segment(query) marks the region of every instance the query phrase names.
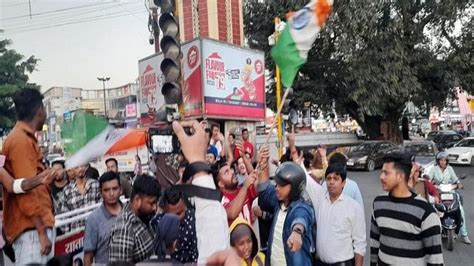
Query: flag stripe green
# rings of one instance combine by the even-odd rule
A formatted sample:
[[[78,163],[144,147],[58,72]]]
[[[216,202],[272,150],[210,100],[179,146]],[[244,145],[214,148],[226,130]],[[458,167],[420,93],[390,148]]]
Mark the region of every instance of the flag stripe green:
[[[290,28],[288,25],[283,31],[280,36],[277,42],[271,51],[271,55],[274,61],[277,63],[280,68],[281,74],[281,79],[283,86],[287,87],[291,87],[300,67],[300,66],[304,64],[306,60],[300,57],[300,52],[297,48],[296,44],[293,39],[290,33]]]

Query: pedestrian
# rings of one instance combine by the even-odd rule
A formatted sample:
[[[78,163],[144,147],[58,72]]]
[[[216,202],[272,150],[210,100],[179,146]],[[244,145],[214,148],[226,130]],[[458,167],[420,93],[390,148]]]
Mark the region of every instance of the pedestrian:
[[[146,175],[139,175],[136,179],[133,185],[130,201],[124,206],[122,211],[116,220],[111,229],[109,245],[109,262],[129,262],[138,263],[149,259],[153,252],[153,247],[154,235],[152,230],[149,226],[149,222],[155,214],[157,207],[157,202],[161,193],[160,187],[158,181],[153,177]]]
[[[158,213],[150,222],[151,227],[156,231],[164,215],[168,213],[176,214],[179,218],[180,222],[179,227],[179,237],[174,252],[170,254],[172,258],[183,263],[196,263],[198,258],[197,240],[196,233],[196,224],[195,211],[193,207],[186,204],[182,193],[173,187],[168,187],[163,192],[163,194],[160,200],[160,207],[163,211],[162,213]]]
[[[389,193],[375,197],[373,204],[370,235],[371,265],[443,265],[443,258],[441,240],[441,229],[440,220],[434,209],[426,200],[412,192],[408,186],[408,181],[412,167],[412,155],[408,153],[395,152],[387,155],[382,159],[384,163],[380,177],[383,190]]]
[[[112,158],[107,158],[105,162],[107,171],[111,171],[116,173],[120,175],[120,180],[121,190],[122,196],[123,194],[126,199],[130,198],[132,187],[131,187],[129,179],[125,176],[120,174],[118,166],[118,161],[114,158],[110,157]]]
[[[216,162],[218,155],[218,151],[216,147],[211,145],[211,146],[208,147],[206,155],[206,161],[208,165],[212,165]]]
[[[238,185],[241,186],[243,185],[245,181],[249,174],[244,159],[245,156],[243,156],[239,158],[234,162],[234,166],[233,168],[235,169],[238,182]]]
[[[149,165],[149,171],[154,175],[152,176],[156,176],[157,168],[156,164],[152,155],[151,157],[150,155],[148,163]]]
[[[69,181],[64,170],[65,168],[65,161],[62,159],[56,159],[51,162],[51,168],[54,170],[62,171],[63,173],[62,175],[58,175],[56,179],[54,181],[50,186],[51,191],[52,195],[55,212],[56,213],[60,213],[60,203],[65,201],[65,196],[64,191],[69,182]]]
[[[266,158],[265,166],[261,165],[261,169],[265,169],[259,177],[259,183],[258,187],[259,197],[259,204],[262,210],[274,213],[274,217],[266,256],[266,264],[277,265],[312,265],[311,245],[314,240],[313,235],[314,215],[312,207],[304,201],[301,195],[306,185],[306,175],[304,169],[298,165],[292,162],[288,162],[282,163],[276,171],[274,179],[276,183],[276,188],[270,184],[268,170],[268,158]]]
[[[439,192],[433,184],[429,178],[421,177],[421,167],[417,162],[413,162],[412,170],[409,178],[408,185],[412,190],[414,192],[427,200],[428,202],[438,204],[440,201],[439,196]]]
[[[234,221],[230,227],[230,243],[233,248],[235,248],[238,254],[241,259],[241,265],[246,266],[263,266],[265,261],[265,255],[261,252],[259,252],[258,246],[258,242],[257,237],[251,226],[244,219],[239,217]]]
[[[237,175],[234,170],[229,164],[230,163],[220,161],[212,167],[215,179],[217,182],[218,187],[222,194],[222,204],[226,210],[229,226],[239,216],[245,219],[249,224],[253,224],[255,218],[253,214],[252,207],[253,202],[257,196],[256,186],[254,185],[257,179],[257,174],[255,173],[248,176],[241,187],[239,185]]]
[[[88,166],[84,165],[76,168],[76,178],[65,187],[64,192],[64,201],[60,205],[60,213],[63,213],[78,209],[98,203],[101,199],[99,184],[97,180],[88,178],[85,174]],[[81,221],[74,222],[69,225],[69,230],[72,230],[81,227],[85,226],[85,220],[79,220]]]
[[[459,189],[456,192],[460,197],[460,209],[463,222],[460,228],[459,233],[461,236],[461,240],[466,244],[470,245],[471,241],[468,236],[467,226],[467,222],[463,205],[463,197],[459,190],[462,189],[463,185],[457,177],[452,166],[449,165],[448,152],[439,152],[436,156],[436,165],[431,168],[429,175],[432,180],[434,184],[450,184],[455,185]]]
[[[122,204],[119,198],[121,194],[121,181],[118,173],[110,171],[103,174],[99,179],[99,184],[101,195],[103,201],[99,208],[95,209],[89,216],[86,223],[84,238],[84,265],[89,266],[94,264],[106,264],[109,260],[109,239],[112,226],[121,212],[122,210]]]
[[[134,176],[136,177],[142,174],[142,170],[141,159],[138,154],[136,156],[135,154],[135,159],[134,172]]]
[[[223,250],[229,248],[229,232],[226,212],[220,201],[199,196],[191,196],[190,200],[195,208],[197,245],[199,254],[198,261],[199,265],[206,263],[208,258],[217,251]],[[189,164],[186,168],[183,174],[183,183],[211,191],[216,191],[216,186],[209,166],[205,161],[205,155],[208,145],[208,141],[206,138],[206,132],[197,120],[189,120],[191,121],[173,122],[173,129],[179,140],[184,155]],[[185,131],[183,127],[191,127],[194,133],[193,135],[188,135]]]
[[[346,184],[346,166],[341,164],[329,164],[325,176],[327,189],[320,199],[318,207],[315,211],[317,228],[316,239],[316,246],[318,258],[317,265],[350,265],[363,266],[363,258],[366,252],[366,233],[365,220],[363,206],[353,199],[343,193],[343,189]]]
[[[214,124],[211,127],[211,136],[209,144],[210,146],[214,146],[217,150],[217,153],[216,160],[219,160],[221,156],[222,158],[224,155],[224,149],[223,142],[224,138],[222,134],[218,125]]]
[[[241,145],[243,146],[243,154],[249,154],[251,161],[254,157],[254,148],[253,144],[249,141],[249,132],[247,128],[243,128],[241,132],[242,141]],[[237,160],[241,155],[239,150],[238,149],[234,149],[234,159]]]
[[[363,207],[364,207],[363,199],[358,185],[354,180],[348,177],[346,177],[345,182],[345,184],[343,188],[343,193],[356,201]],[[329,160],[329,164],[339,164],[344,166],[347,167],[347,156],[340,152],[336,152],[331,155]],[[323,183],[323,189],[327,190],[327,187],[325,183]]]
[[[328,166],[327,153],[326,147],[322,146],[323,147],[318,147],[313,153],[313,159],[310,166],[311,170],[309,171],[308,171],[310,175],[316,182],[321,183],[324,181],[325,173]]]
[[[87,166],[86,173],[85,171],[85,176],[90,179],[98,180],[99,176],[100,176],[98,170],[90,165],[90,163],[88,163]]]
[[[53,257],[52,246],[54,239],[53,231],[54,223],[53,204],[48,186],[42,184],[32,189],[27,193],[20,195],[8,193],[4,193],[3,198],[4,207],[3,212],[4,219],[3,223],[6,240],[13,245],[17,265],[34,264],[44,264]],[[5,168],[15,179],[33,177],[41,173],[47,167],[42,163],[43,159],[35,134],[36,131],[42,130],[46,117],[46,111],[42,101],[43,97],[37,89],[21,89],[15,95],[13,99],[17,121],[14,127],[5,140],[2,151],[6,158]]]
[[[175,214],[171,213],[167,213],[162,217],[155,230],[155,253],[159,259],[151,261],[155,262],[176,264],[177,265],[182,263],[180,261],[176,260],[171,256],[174,252],[176,248],[180,233],[180,218]]]

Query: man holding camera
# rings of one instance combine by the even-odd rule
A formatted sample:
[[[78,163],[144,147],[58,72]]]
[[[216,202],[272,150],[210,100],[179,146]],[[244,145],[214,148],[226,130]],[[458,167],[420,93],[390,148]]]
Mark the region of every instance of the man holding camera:
[[[194,202],[196,221],[196,234],[198,242],[198,265],[205,264],[209,256],[215,252],[229,247],[229,232],[226,212],[220,201],[216,200],[203,198],[198,196],[195,196],[190,199]],[[216,187],[209,166],[205,161],[205,156],[208,145],[205,131],[197,120],[189,121],[173,122],[173,129],[180,142],[182,151],[189,164],[186,168],[183,174],[183,183],[187,183],[197,187],[205,188],[216,191]],[[186,133],[184,127],[191,128],[193,134],[189,135]]]

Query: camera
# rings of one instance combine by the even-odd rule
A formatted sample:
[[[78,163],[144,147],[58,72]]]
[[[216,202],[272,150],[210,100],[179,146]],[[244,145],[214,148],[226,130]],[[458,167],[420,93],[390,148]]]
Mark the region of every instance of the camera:
[[[148,131],[148,136],[147,145],[150,151],[154,154],[178,154],[181,150],[180,144],[178,139],[173,130],[171,124],[166,124],[158,127],[150,127]],[[191,128],[184,128],[185,132],[189,135],[191,135]]]
[[[150,151],[154,154],[163,154],[178,153],[180,150],[180,146],[179,142],[170,125],[166,125],[156,128],[149,128],[149,139],[148,144]]]
[[[153,45],[155,40],[154,39],[153,33],[151,33],[149,39],[150,46],[151,45]]]

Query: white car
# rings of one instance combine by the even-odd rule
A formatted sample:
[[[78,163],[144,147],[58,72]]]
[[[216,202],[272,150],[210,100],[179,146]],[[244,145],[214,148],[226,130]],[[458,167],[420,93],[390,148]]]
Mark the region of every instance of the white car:
[[[474,137],[469,137],[462,140],[457,143],[451,148],[447,149],[446,151],[449,155],[448,154],[449,163],[455,164],[459,164],[468,165],[474,166]]]

